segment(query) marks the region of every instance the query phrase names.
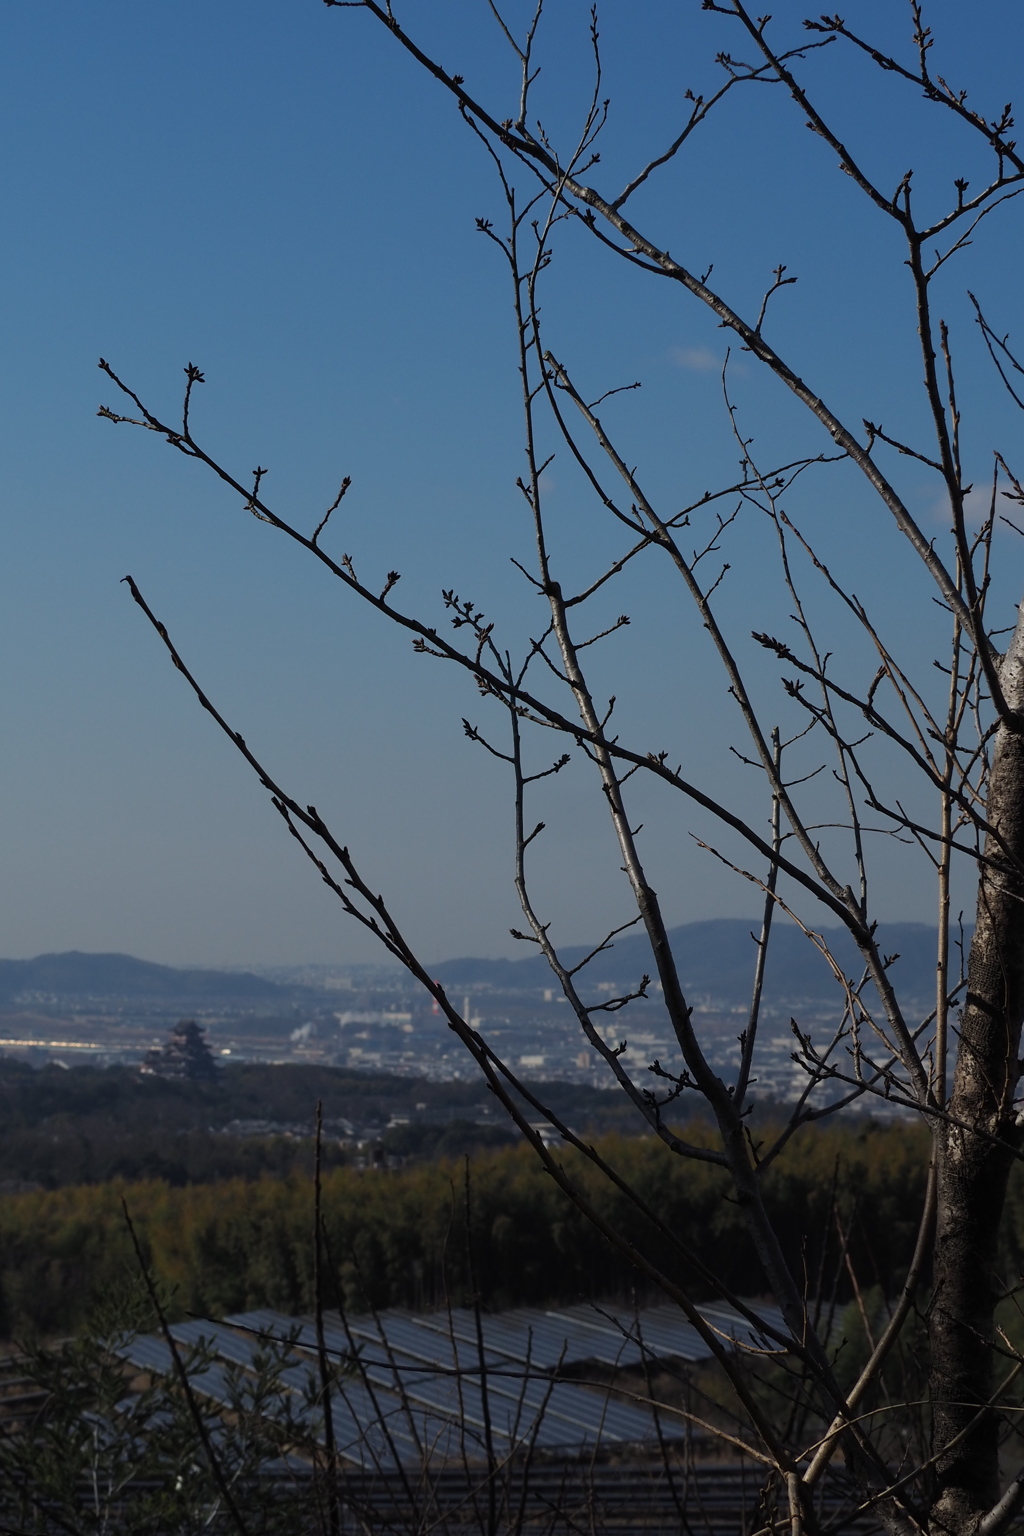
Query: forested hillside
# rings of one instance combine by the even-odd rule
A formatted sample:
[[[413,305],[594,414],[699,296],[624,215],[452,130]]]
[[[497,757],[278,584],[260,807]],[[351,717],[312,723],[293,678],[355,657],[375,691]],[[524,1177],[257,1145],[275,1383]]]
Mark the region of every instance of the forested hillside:
[[[81,1324],[95,1299],[129,1285],[136,1269],[120,1203],[125,1199],[174,1313],[216,1314],[264,1304],[296,1313],[311,1307],[312,1188],[309,1178],[295,1173],[285,1178],[232,1181],[175,1189],[162,1182],[122,1183],[34,1192],[0,1199],[0,1289],[5,1333],[58,1333]],[[766,1197],[780,1233],[815,1289],[849,1289],[848,1271],[837,1260],[840,1227],[862,1283],[893,1291],[908,1260],[925,1178],[926,1141],[918,1129],[863,1122],[859,1128],[811,1130],[783,1155],[765,1177]],[[336,1168],[324,1178],[324,1205],[333,1263],[346,1306],[433,1306],[466,1295],[467,1254],[462,1160],[450,1160],[393,1170]],[[630,1295],[635,1280],[555,1187],[527,1147],[479,1153],[471,1162],[472,1246],[483,1299],[487,1306]],[[682,1165],[653,1140],[609,1138],[602,1147],[671,1231],[707,1258],[737,1292],[752,1294],[764,1288],[736,1206],[721,1199],[722,1174],[706,1165]],[[639,1235],[643,1217],[566,1150],[595,1203],[622,1229]],[[1024,1241],[1024,1180],[1014,1185],[1007,1240],[1015,1254]],[[686,1268],[668,1237],[652,1239],[670,1273]],[[800,1233],[816,1233],[812,1250],[800,1251]]]

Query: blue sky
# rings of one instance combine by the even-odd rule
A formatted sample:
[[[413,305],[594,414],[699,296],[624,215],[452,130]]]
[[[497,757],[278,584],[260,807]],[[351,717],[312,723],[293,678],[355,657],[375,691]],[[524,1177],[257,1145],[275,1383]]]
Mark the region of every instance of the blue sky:
[[[239,471],[268,464],[267,497],[310,528],[346,473],[354,478],[335,540],[367,570],[399,568],[405,605],[440,623],[440,588],[452,585],[507,621],[509,638],[536,631],[536,614],[508,556],[528,556],[528,530],[514,482],[523,462],[507,276],[473,220],[502,213],[490,165],[446,98],[368,17],[308,0],[180,0],[174,5],[7,6],[3,15],[3,484],[0,954],[121,949],[172,963],[277,963],[375,958],[286,839],[265,797],[190,698],[119,582],[130,570],[217,702],[300,800],[320,804],[427,956],[514,953],[509,795],[499,769],[461,736],[460,716],[480,713],[473,690],[385,627],[160,441],[95,419],[112,392],[95,367],[102,354],[161,412],[174,412],[187,360],[206,371],[195,418],[204,443]],[[924,433],[906,278],[892,231],[859,197],[778,90],[737,91],[679,162],[637,200],[635,218],[748,312],[780,260],[801,280],[776,298],[772,338],[852,420],[877,419],[901,437]],[[596,393],[642,378],[607,414],[653,491],[674,506],[731,477],[737,457],[721,402],[722,334],[686,296],[626,268],[568,230],[544,291],[550,345]],[[763,788],[727,751],[740,737],[723,685],[675,586],[659,570],[628,578],[610,606],[643,619],[603,651],[598,671],[638,744],[669,747],[692,773],[764,820]],[[716,83],[715,52],[738,41],[696,2],[619,4],[601,12],[610,120],[595,181],[618,184],[673,134],[684,88]],[[954,174],[980,175],[983,162],[967,138],[890,81],[835,49],[808,64],[808,76],[874,172],[895,182],[912,163],[920,196],[938,207]],[[939,633],[922,577],[849,475],[797,492],[794,504],[927,676]],[[983,478],[994,446],[1012,456],[1020,427],[992,384],[964,294],[970,285],[1021,340],[1020,207],[1010,204],[948,274],[942,287],[966,399],[965,454]],[[562,940],[579,943],[628,914],[608,830],[583,764],[544,791],[549,830],[538,850],[539,892]],[[1016,88],[1024,24],[1009,0],[931,6],[939,64],[992,114]],[[644,790],[654,876],[673,921],[751,913],[755,897],[693,844],[709,828]],[[482,97],[513,111],[515,75],[483,0],[412,1],[402,17]],[[541,114],[553,135],[570,132],[588,87],[585,4],[552,0],[542,41]],[[779,389],[740,357],[732,381],[744,424],[769,460],[824,447]],[[556,458],[548,486],[556,550],[582,574],[619,546],[566,463]],[[739,634],[786,620],[756,528],[738,526],[721,604]],[[881,848],[879,915],[931,920],[923,865]],[[855,0],[846,20],[893,46],[906,47],[906,9],[890,0]],[[892,470],[923,520],[945,533],[928,471],[905,461]],[[1009,534],[997,542],[999,599],[1009,615],[1022,562]],[[775,9],[780,35],[794,35],[804,11],[786,2]],[[750,657],[768,698],[774,685],[760,655]]]

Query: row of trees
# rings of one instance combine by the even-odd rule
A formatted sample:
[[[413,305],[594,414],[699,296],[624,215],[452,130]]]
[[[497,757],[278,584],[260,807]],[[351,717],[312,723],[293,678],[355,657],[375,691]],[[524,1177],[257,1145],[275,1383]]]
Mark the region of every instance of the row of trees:
[[[175,1313],[222,1314],[264,1304],[294,1314],[313,1308],[312,1193],[308,1169],[281,1176],[175,1188],[163,1180],[73,1187],[11,1196],[0,1201],[0,1284],[6,1333],[63,1333],[79,1324],[98,1300],[136,1270],[121,1203],[125,1199],[154,1271]],[[911,1260],[916,1208],[927,1179],[927,1142],[914,1127],[819,1130],[806,1145],[781,1156],[765,1179],[765,1197],[789,1256],[845,1301],[853,1294],[845,1254],[864,1286],[896,1296]],[[460,1301],[469,1294],[465,1233],[464,1164],[459,1160],[412,1165],[398,1170],[325,1169],[322,1201],[331,1251],[340,1266],[345,1303],[356,1312],[374,1306],[442,1306],[446,1282]],[[527,1146],[478,1154],[471,1162],[473,1253],[480,1293],[488,1307],[628,1297],[638,1283],[633,1269],[577,1208],[567,1204]],[[604,1139],[595,1144],[669,1226],[702,1254],[727,1287],[748,1296],[761,1280],[741,1209],[724,1199],[728,1176],[708,1162],[686,1168],[654,1138]],[[588,1159],[570,1151],[564,1160],[608,1224],[669,1264],[673,1241],[595,1173]],[[1024,1251],[1024,1183],[1014,1184],[1014,1221],[1008,1235],[1013,1260]],[[714,1141],[707,1126],[694,1134],[710,1146]],[[641,1292],[657,1301],[657,1291],[646,1285]]]

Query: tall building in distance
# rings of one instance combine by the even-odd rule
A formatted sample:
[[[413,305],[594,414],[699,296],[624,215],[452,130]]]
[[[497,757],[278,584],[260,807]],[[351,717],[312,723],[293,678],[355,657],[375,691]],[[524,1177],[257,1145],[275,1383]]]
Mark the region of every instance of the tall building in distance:
[[[144,1058],[140,1068],[142,1074],[197,1081],[212,1081],[217,1075],[217,1066],[205,1038],[205,1030],[193,1020],[183,1020],[172,1030],[165,1045],[151,1049]]]

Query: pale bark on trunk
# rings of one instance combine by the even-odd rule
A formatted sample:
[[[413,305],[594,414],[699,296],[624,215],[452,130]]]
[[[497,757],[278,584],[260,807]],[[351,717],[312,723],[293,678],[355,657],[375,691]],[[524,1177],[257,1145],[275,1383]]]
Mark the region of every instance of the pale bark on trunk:
[[[939,1489],[931,1520],[934,1531],[969,1532],[998,1499],[998,1412],[979,1412],[991,1399],[995,1385],[994,1312],[1000,1293],[997,1252],[1008,1177],[1019,1136],[1013,1103],[1020,1073],[1019,1059],[1024,1002],[1024,762],[1024,734],[1002,725],[995,737],[987,798],[988,833],[979,883],[975,931],[969,953],[967,988],[949,1110],[953,1122],[940,1128],[938,1139],[938,1198],[930,1336],[934,1445]],[[1024,604],[1001,669],[1006,702],[1015,713],[1024,710]]]

